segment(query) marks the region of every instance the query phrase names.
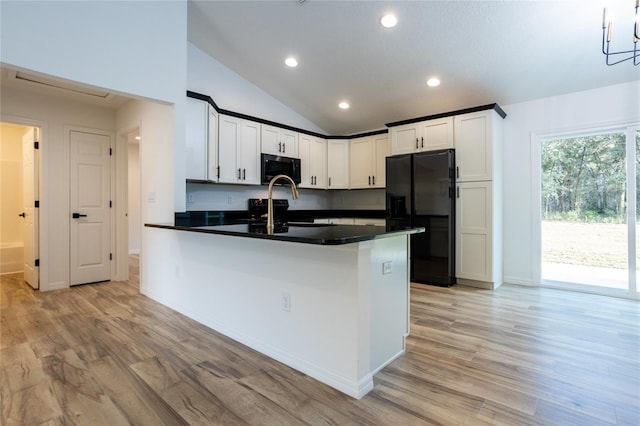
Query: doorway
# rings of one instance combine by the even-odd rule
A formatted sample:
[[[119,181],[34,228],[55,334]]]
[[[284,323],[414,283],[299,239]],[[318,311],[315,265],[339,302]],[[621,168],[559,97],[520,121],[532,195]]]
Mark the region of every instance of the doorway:
[[[71,212],[70,225],[70,285],[74,285],[107,281],[111,279],[112,243],[112,215],[111,211],[113,206],[111,173],[112,165],[112,137],[106,133],[75,130],[69,130],[70,171],[70,208]]]
[[[23,280],[35,289],[39,289],[39,154],[39,128],[12,123],[2,122],[0,126],[0,190],[2,197],[0,219],[0,274],[23,274]]]
[[[638,225],[638,166],[640,162],[640,129],[637,125],[618,128],[548,137],[541,140],[540,152],[541,184],[540,216],[541,220],[541,284],[584,291],[632,296],[637,296],[639,242],[636,236]]]

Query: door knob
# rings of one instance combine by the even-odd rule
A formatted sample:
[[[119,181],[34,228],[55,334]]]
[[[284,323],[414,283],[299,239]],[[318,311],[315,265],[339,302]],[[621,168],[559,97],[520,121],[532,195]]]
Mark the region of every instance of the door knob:
[[[18,215],[19,216],[25,218],[26,216],[25,212],[23,212]]]
[[[81,217],[87,217],[87,215],[86,214],[74,213],[72,214],[72,218],[77,219]]]

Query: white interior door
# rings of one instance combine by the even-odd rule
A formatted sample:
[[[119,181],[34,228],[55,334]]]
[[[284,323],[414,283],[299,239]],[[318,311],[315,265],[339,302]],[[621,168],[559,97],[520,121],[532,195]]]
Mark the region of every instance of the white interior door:
[[[23,212],[21,215],[24,219],[24,280],[35,289],[39,289],[39,271],[36,262],[39,253],[38,240],[38,208],[35,208],[35,201],[38,195],[38,155],[34,145],[37,138],[37,129],[31,128],[28,132],[23,135],[23,145],[22,149],[23,155]]]
[[[77,131],[70,131],[70,138],[70,285],[106,281],[110,280],[110,258],[111,254],[110,227],[110,183],[111,155],[110,150],[111,138],[106,135]]]

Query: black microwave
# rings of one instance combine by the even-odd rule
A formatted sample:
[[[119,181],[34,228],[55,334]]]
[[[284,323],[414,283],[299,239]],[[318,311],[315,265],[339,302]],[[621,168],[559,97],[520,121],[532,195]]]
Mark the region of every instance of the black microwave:
[[[262,184],[269,184],[272,178],[280,174],[288,175],[296,184],[300,184],[301,180],[301,164],[299,159],[268,154],[261,154],[261,180]],[[279,181],[280,184],[285,181]]]

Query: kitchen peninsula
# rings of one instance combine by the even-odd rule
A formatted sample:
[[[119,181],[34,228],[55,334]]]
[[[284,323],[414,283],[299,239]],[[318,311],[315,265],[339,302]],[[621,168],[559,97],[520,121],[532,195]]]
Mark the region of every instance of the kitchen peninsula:
[[[147,272],[141,288],[142,293],[246,345],[353,397],[360,398],[373,388],[373,375],[403,352],[409,328],[408,236],[413,233],[424,232],[423,228],[390,230],[375,226],[307,224],[278,225],[270,235],[264,227],[247,224],[195,227],[146,224],[148,246],[143,248],[145,254],[166,260],[162,265]],[[175,276],[175,280],[155,279],[162,276]]]

